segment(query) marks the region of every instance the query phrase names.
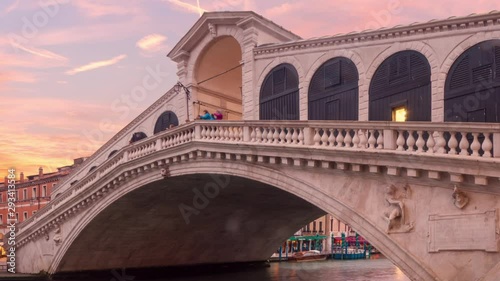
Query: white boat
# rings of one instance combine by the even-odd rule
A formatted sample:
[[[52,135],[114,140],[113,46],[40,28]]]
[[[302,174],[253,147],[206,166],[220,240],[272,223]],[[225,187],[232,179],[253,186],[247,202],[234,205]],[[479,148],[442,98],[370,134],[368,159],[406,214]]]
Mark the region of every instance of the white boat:
[[[310,261],[315,261],[326,260],[328,255],[326,254],[321,254],[321,252],[317,250],[311,250],[309,251],[305,251],[294,253],[294,255],[293,256],[288,258],[289,261],[295,261],[299,262]]]

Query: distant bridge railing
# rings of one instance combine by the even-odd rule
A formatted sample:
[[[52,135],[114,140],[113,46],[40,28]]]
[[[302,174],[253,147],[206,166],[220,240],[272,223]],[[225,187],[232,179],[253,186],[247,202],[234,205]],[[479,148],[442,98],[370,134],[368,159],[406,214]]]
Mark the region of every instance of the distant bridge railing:
[[[196,121],[165,131],[122,148],[97,168],[79,179],[75,184],[70,185],[67,180],[65,186],[61,186],[62,193],[31,217],[19,225],[19,230],[30,229],[39,220],[45,220],[51,211],[64,201],[78,194],[121,164],[141,158],[148,155],[187,143],[196,142],[226,144],[240,144],[260,146],[292,147],[308,147],[329,150],[339,150],[368,153],[373,152],[384,152],[408,155],[415,155],[457,159],[469,159],[481,162],[500,163],[500,124],[407,122],[403,123],[389,122],[325,121]],[[59,216],[56,221],[65,218]],[[69,176],[77,178],[78,174]]]

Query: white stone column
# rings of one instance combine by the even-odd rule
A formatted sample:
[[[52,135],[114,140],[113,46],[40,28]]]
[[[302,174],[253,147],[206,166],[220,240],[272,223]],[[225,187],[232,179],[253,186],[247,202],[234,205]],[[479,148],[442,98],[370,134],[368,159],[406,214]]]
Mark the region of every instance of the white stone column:
[[[325,235],[327,236],[326,241],[327,242],[323,244],[327,253],[331,253],[332,244],[331,233],[331,228],[332,226],[330,224],[331,219],[331,215],[325,215]]]

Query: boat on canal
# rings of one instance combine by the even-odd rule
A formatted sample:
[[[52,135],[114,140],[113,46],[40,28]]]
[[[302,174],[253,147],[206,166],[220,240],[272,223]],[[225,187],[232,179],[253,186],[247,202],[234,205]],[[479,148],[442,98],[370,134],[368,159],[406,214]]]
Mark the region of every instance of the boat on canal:
[[[304,262],[311,261],[317,261],[326,260],[328,256],[328,254],[322,254],[320,251],[316,250],[308,250],[310,251],[295,252],[293,256],[288,258],[288,261]]]

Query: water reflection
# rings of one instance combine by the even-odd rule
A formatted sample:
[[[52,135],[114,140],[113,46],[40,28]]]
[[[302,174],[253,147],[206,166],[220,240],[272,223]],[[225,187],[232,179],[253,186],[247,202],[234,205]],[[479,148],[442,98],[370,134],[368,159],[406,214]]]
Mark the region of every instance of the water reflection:
[[[298,263],[287,262],[281,263],[272,263],[269,268],[258,269],[250,271],[219,274],[209,276],[182,277],[171,279],[159,279],[158,281],[170,280],[181,281],[235,281],[299,281],[319,280],[336,281],[385,281],[389,280],[400,281],[409,281],[402,271],[386,259],[378,259],[376,260],[329,261]]]

